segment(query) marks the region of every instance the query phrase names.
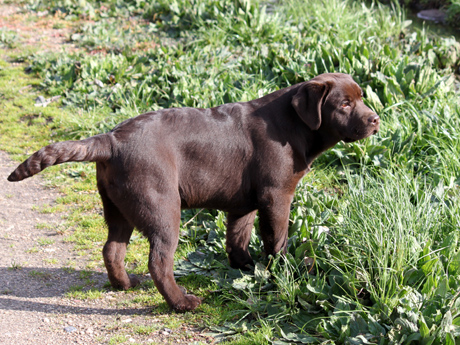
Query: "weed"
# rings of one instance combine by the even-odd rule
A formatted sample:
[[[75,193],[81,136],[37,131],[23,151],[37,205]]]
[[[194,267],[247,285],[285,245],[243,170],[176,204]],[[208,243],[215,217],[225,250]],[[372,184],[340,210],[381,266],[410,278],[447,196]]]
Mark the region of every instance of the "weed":
[[[82,300],[88,300],[99,299],[103,297],[104,295],[104,291],[92,288],[87,290],[83,290],[83,286],[73,286],[69,288],[69,292],[68,292],[64,295],[68,298],[72,298]]]
[[[32,270],[29,274],[30,277],[36,278],[44,280],[49,280],[51,278],[51,274],[50,273],[42,272],[34,270]]]
[[[23,265],[19,263],[18,263],[13,259],[10,266],[9,265],[8,270],[21,270],[23,267]]]
[[[110,338],[109,343],[111,345],[120,344],[125,342],[129,340],[128,339],[125,335],[117,335]]]
[[[81,291],[83,290],[83,286],[79,285],[73,285],[69,287],[69,291],[72,292]]]
[[[92,277],[92,273],[91,271],[87,271],[83,270],[79,272],[79,278],[82,279],[86,279],[90,277],[91,275]]]
[[[133,326],[133,331],[138,334],[147,335],[151,334],[159,330],[159,327],[157,326],[135,325],[137,326]]]
[[[50,265],[54,265],[58,264],[58,260],[55,258],[45,258],[47,259],[43,259],[43,262]]]
[[[74,267],[75,263],[73,262],[69,262],[68,261],[67,266],[62,268],[66,273],[70,274],[75,272],[75,268]]]
[[[8,31],[4,29],[0,29],[0,47],[6,47],[11,49],[16,47],[18,39],[17,34],[13,31]]]
[[[35,246],[31,248],[26,251],[28,253],[36,253],[40,251],[40,249]]]
[[[44,223],[36,223],[35,226],[38,229],[52,229],[54,226],[55,225]],[[48,239],[39,239],[38,242],[45,241],[45,242],[50,240]]]
[[[37,240],[37,244],[41,246],[45,246],[50,245],[55,243],[56,242],[52,239],[46,238],[41,238]],[[43,226],[46,228],[49,226],[46,224]],[[36,226],[40,226],[39,224]]]

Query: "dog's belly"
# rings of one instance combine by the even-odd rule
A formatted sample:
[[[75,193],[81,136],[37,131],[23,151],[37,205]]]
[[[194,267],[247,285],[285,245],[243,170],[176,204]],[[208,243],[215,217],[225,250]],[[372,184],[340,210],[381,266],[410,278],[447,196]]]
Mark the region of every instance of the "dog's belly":
[[[240,178],[221,176],[206,176],[206,178],[196,176],[188,179],[180,182],[179,191],[181,199],[181,208],[202,208],[217,209],[230,212],[247,213],[256,209],[256,195],[255,191],[251,190],[249,182],[244,178]]]

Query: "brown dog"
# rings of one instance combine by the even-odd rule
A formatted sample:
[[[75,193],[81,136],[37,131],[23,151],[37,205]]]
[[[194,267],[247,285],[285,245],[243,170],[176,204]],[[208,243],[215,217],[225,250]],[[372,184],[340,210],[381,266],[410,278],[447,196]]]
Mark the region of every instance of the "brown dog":
[[[150,242],[149,270],[157,288],[172,308],[178,311],[194,310],[202,301],[194,295],[187,294],[176,284],[173,274],[173,256],[178,242],[181,208],[210,208],[228,211],[227,250],[231,267],[243,269],[254,263],[247,249],[255,215],[259,211],[261,234],[266,254],[275,254],[286,249],[290,206],[297,183],[309,169],[314,159],[341,140],[349,142],[367,137],[379,131],[380,118],[362,102],[362,91],[349,75],[341,74],[323,74],[311,80],[283,89],[249,102],[227,104],[209,109],[179,108],[146,113],[118,124],[111,132],[79,141],[54,143],[36,152],[24,162],[8,177],[8,181],[19,181],[31,176],[52,165],[70,161],[95,161],[97,170],[97,184],[103,203],[104,215],[109,231],[103,254],[110,281],[113,287],[127,289],[138,284],[137,278],[128,276],[124,267],[125,251],[134,227],[143,232]]]

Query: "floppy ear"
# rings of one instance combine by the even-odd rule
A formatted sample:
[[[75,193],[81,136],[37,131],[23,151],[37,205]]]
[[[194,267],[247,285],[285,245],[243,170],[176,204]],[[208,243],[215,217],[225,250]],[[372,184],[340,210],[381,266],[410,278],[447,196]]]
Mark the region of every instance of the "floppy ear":
[[[321,124],[321,108],[324,100],[330,88],[328,84],[315,81],[309,81],[302,86],[294,96],[291,103],[299,116],[312,130],[318,130]]]

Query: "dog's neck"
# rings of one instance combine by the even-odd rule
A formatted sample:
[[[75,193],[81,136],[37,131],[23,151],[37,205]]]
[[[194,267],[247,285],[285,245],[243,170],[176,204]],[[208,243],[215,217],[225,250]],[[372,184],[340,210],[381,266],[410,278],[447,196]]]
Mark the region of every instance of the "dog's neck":
[[[312,164],[316,158],[317,158],[326,151],[334,146],[340,141],[332,137],[325,135],[319,131],[308,130],[309,132],[305,137],[305,143],[303,156],[305,160],[306,167],[306,172],[309,172]],[[312,136],[315,139],[311,140]],[[309,139],[306,139],[308,135]]]
[[[294,172],[302,174],[309,172],[312,162],[325,151],[336,145],[340,140],[330,133],[325,133],[321,128],[315,131],[310,129],[301,119],[294,109],[291,103],[293,97],[303,83],[276,91],[259,99],[250,102],[257,110],[252,114],[262,119],[267,125],[268,135],[274,135],[271,133],[276,133],[276,137],[271,138],[280,141],[283,145],[287,144],[291,146],[293,156]],[[274,112],[273,108],[284,114],[292,114],[286,118],[286,116],[280,117],[278,112]],[[275,127],[277,131],[270,131],[271,126]],[[262,107],[258,106],[261,101],[265,105]],[[293,130],[298,133],[292,133]]]

